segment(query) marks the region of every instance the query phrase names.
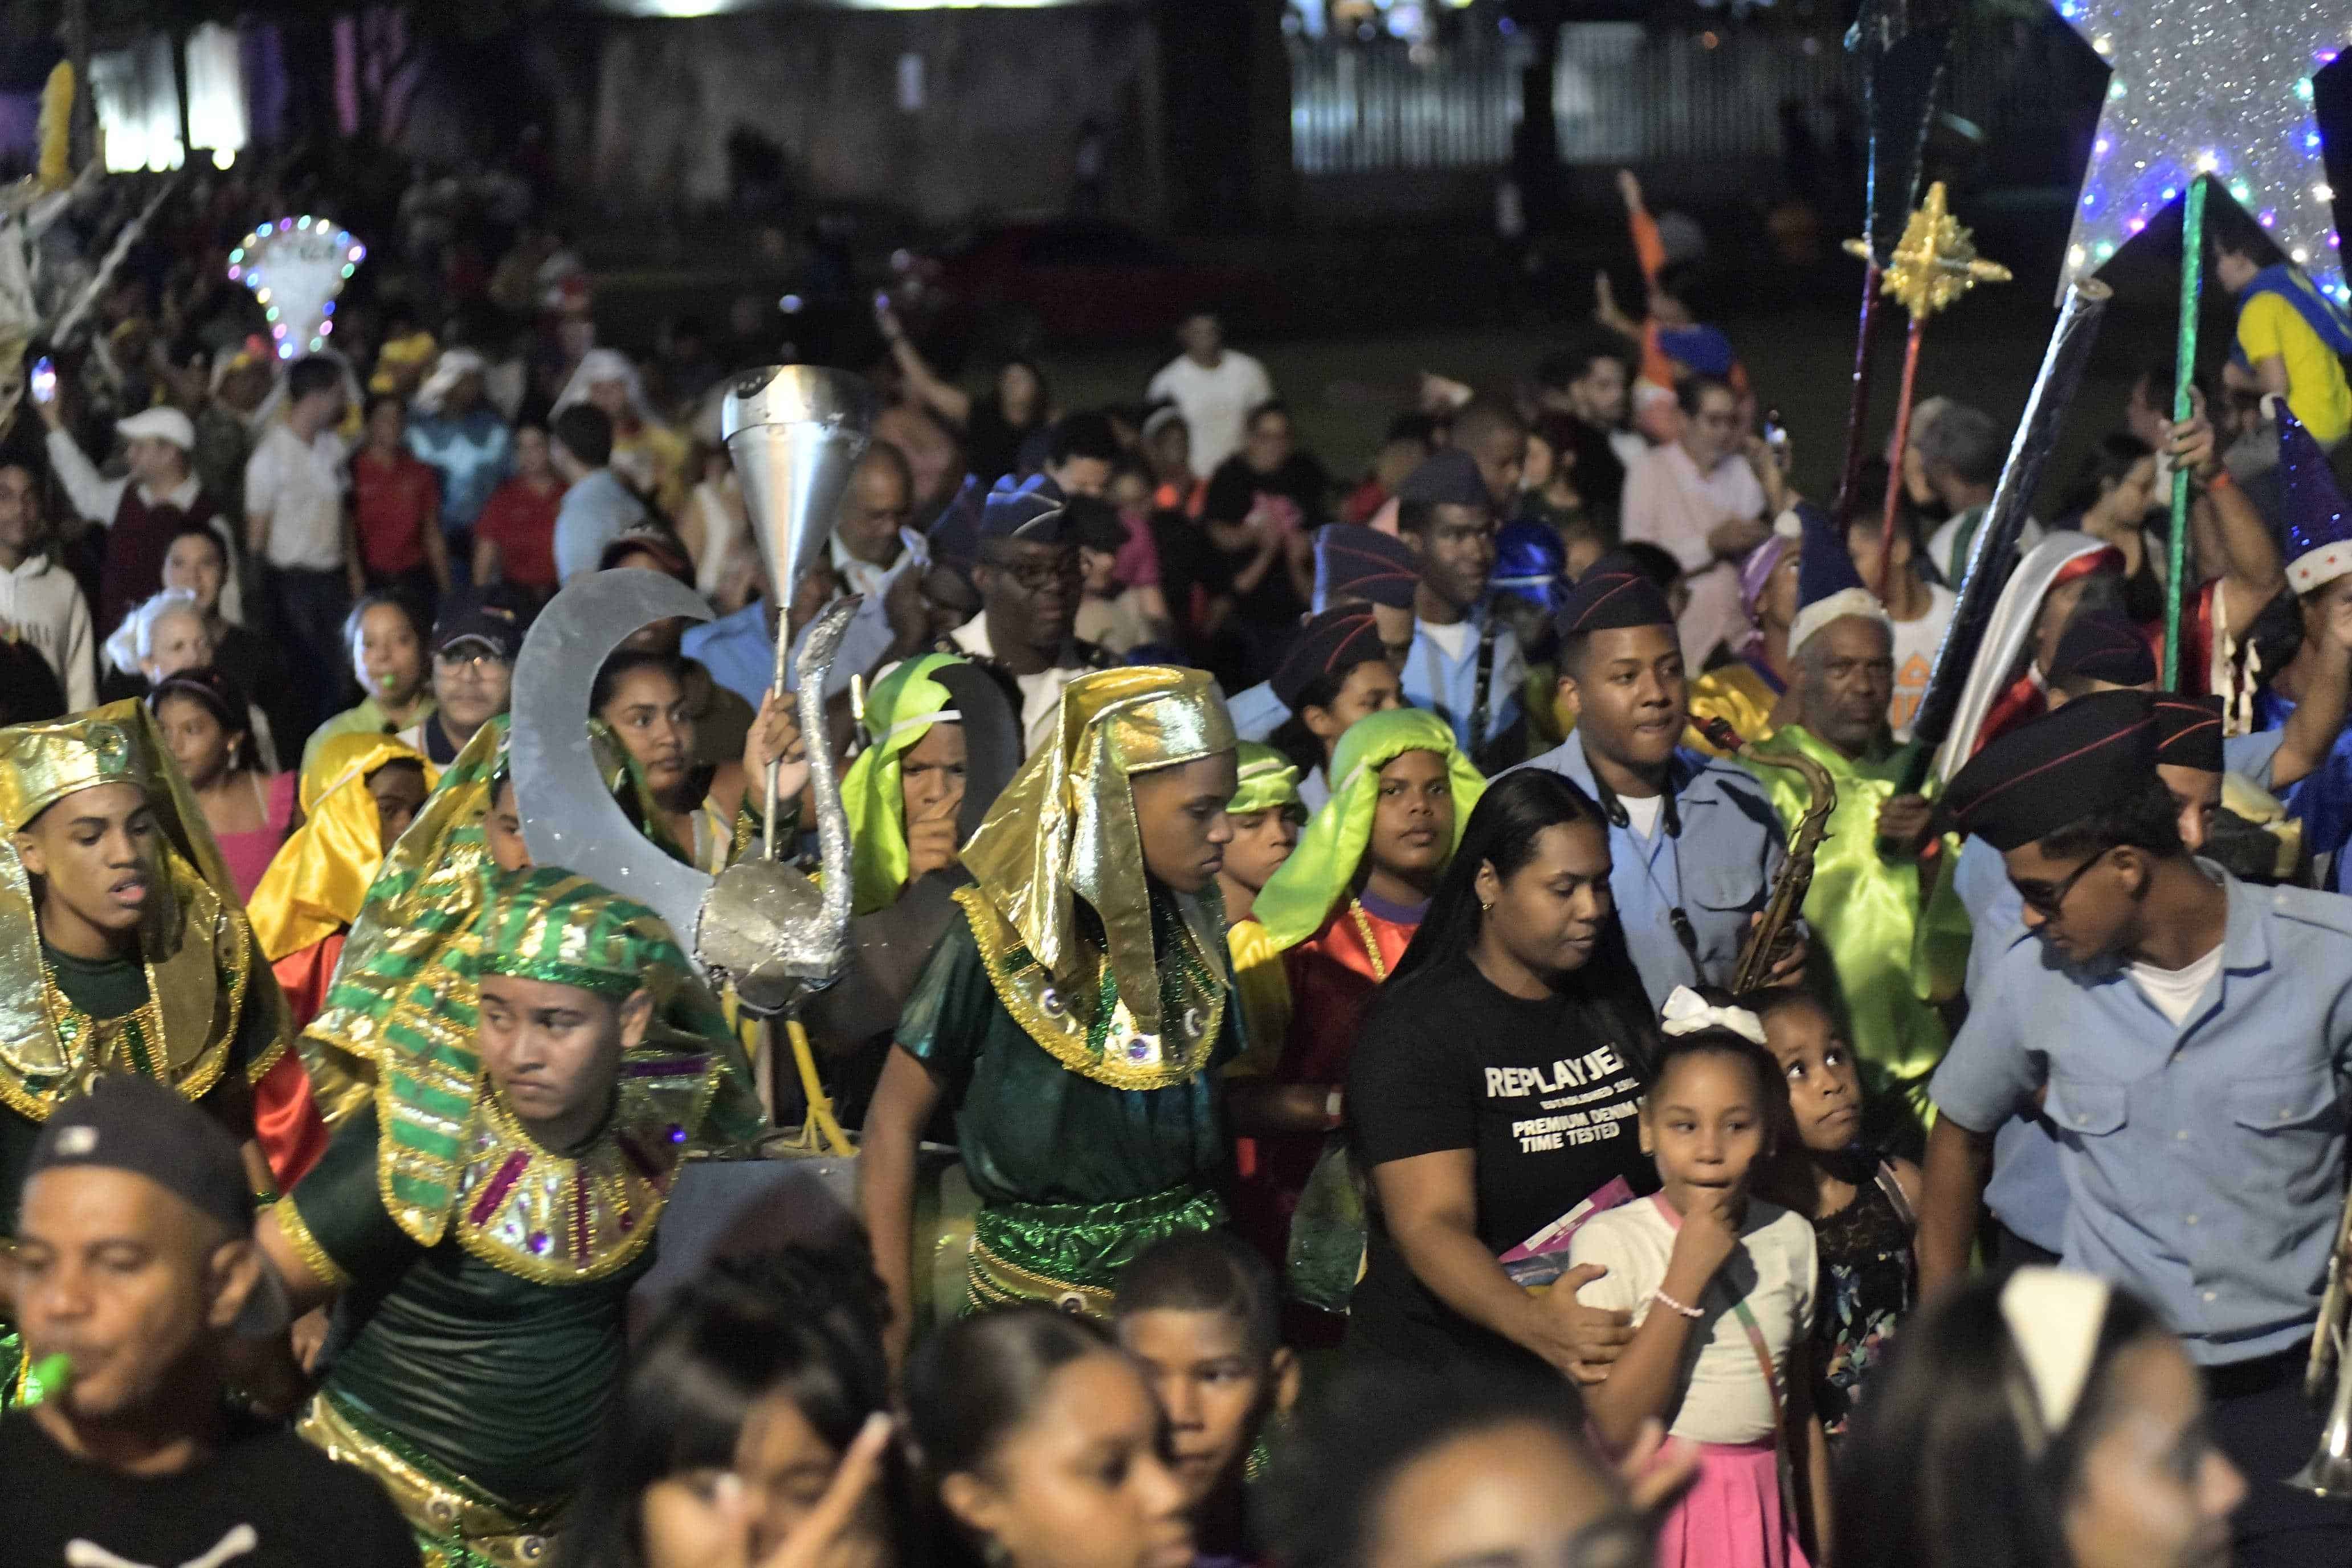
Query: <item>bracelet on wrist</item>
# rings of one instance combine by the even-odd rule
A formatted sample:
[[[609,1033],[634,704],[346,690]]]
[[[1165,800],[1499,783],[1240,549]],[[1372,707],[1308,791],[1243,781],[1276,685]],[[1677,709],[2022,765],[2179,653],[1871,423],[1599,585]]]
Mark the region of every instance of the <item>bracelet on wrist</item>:
[[[2234,476],[2225,468],[2218,468],[2212,475],[2200,480],[2201,487],[2209,493],[2234,486],[2236,482]]]
[[[1662,1289],[1653,1290],[1651,1300],[1686,1320],[1696,1321],[1704,1316],[1702,1310],[1695,1306],[1685,1304]]]

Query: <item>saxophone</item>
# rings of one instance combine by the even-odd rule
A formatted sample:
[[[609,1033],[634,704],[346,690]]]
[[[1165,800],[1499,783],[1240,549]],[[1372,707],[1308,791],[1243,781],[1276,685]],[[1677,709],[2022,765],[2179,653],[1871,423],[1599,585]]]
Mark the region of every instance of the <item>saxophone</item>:
[[[1771,968],[1774,952],[1790,923],[1797,918],[1811,880],[1816,852],[1826,834],[1828,820],[1836,805],[1836,785],[1825,768],[1800,752],[1761,755],[1721,718],[1694,718],[1692,722],[1711,743],[1723,752],[1756,764],[1795,772],[1803,779],[1809,794],[1808,805],[1790,837],[1783,867],[1776,878],[1761,918],[1745,943],[1736,963],[1731,989],[1742,994],[1761,985]]]

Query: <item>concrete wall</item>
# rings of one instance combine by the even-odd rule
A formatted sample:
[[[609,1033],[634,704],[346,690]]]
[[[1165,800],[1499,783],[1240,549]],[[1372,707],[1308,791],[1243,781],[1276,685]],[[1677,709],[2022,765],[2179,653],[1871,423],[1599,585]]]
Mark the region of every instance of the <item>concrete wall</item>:
[[[1119,4],[1029,9],[866,11],[781,7],[754,15],[606,24],[596,74],[590,179],[608,209],[661,211],[715,206],[729,197],[726,138],[741,123],[781,143],[800,187],[828,199],[886,202],[938,223],[992,211],[1063,209],[1069,202],[1082,124],[1091,116],[1109,133],[1106,209],[1149,222],[1164,206],[1158,59],[1150,14]],[[921,59],[922,107],[900,109],[902,57]]]

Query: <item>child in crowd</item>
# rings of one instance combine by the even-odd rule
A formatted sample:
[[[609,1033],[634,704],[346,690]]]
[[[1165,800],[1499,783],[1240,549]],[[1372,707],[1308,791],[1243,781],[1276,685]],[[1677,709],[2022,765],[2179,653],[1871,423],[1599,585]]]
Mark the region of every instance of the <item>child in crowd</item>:
[[[1910,1311],[1916,1296],[1916,1213],[1924,1178],[1918,1165],[1864,1143],[1864,1094],[1853,1053],[1821,1000],[1800,989],[1759,992],[1747,1000],[1764,1024],[1768,1047],[1785,1075],[1794,1136],[1774,1185],[1776,1197],[1813,1222],[1821,1274],[1812,1343],[1814,1403],[1827,1438],[1842,1436],[1897,1322]]]
[[[1095,644],[1117,658],[1150,639],[1152,626],[1140,602],[1141,591],[1122,582],[1119,572],[1121,554],[1131,542],[1124,522],[1109,504],[1092,498],[1073,498],[1070,509],[1076,526],[1082,578],[1082,597],[1074,620],[1074,633],[1080,641]]]
[[[1113,1307],[1113,1325],[1119,1344],[1144,1367],[1163,1408],[1171,1466],[1187,1492],[1200,1557],[1195,1567],[1250,1561],[1256,1556],[1251,1489],[1269,1468],[1266,1439],[1286,1425],[1301,1386],[1296,1352],[1280,1342],[1278,1288],[1273,1271],[1251,1247],[1225,1231],[1172,1237],[1150,1247],[1123,1272]]]
[[[1656,1558],[1657,1568],[1791,1568],[1827,1552],[1819,1532],[1830,1516],[1825,1441],[1812,1408],[1810,1347],[1818,1263],[1812,1229],[1801,1216],[1751,1194],[1751,1182],[1765,1172],[1789,1101],[1757,1014],[1677,988],[1664,1007],[1663,1037],[1638,1123],[1642,1150],[1655,1160],[1661,1191],[1592,1217],[1572,1239],[1570,1266],[1601,1265],[1607,1271],[1578,1290],[1582,1304],[1632,1312],[1635,1333],[1603,1383],[1583,1390],[1588,1415],[1602,1442],[1621,1451],[1636,1439],[1646,1418],[1669,1419],[1671,1434],[1702,1445],[1698,1477],[1663,1523]]]

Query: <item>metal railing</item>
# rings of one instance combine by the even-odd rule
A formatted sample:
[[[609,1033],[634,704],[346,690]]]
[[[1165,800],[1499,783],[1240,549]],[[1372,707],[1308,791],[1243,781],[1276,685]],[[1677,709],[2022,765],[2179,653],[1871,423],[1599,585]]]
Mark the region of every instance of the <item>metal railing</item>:
[[[1775,157],[1783,147],[1782,105],[1799,104],[1825,154],[1832,149],[1839,131],[1832,105],[1843,100],[1858,121],[1859,69],[1832,38],[1774,32],[1663,33],[1632,23],[1600,22],[1565,26],[1552,93],[1561,157],[1573,165]],[[1528,57],[1526,42],[1482,31],[1440,47],[1411,50],[1403,43],[1292,39],[1292,146],[1294,167],[1306,175],[1491,167],[1507,162],[1519,115],[1519,73]],[[2045,30],[1968,29],[1957,39],[1941,103],[2005,140],[2054,135],[2065,125],[2066,103],[2050,89],[2049,70],[2067,45]]]

